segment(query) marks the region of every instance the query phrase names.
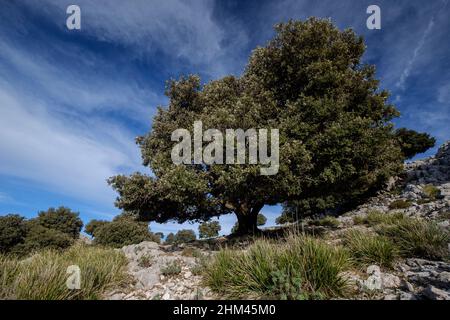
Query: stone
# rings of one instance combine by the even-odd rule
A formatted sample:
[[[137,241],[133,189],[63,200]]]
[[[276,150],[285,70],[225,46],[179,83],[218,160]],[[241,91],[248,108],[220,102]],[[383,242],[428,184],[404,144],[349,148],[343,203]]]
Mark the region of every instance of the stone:
[[[165,293],[164,294],[162,297],[162,300],[170,300],[171,297],[169,292],[167,292]]]
[[[380,275],[381,273],[380,267],[376,265],[370,265],[369,267],[368,265],[366,272],[368,273],[366,274],[372,275],[376,274]]]
[[[395,275],[386,273],[382,275],[382,284],[384,288],[397,288],[401,285],[401,281],[399,277]]]
[[[443,290],[442,290],[431,285],[430,285],[422,292],[426,298],[433,300],[450,300],[450,292]]]

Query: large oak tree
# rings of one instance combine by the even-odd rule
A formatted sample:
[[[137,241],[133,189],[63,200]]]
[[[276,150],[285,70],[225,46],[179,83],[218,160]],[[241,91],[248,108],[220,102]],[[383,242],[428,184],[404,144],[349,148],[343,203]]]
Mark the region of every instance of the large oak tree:
[[[206,221],[212,217],[232,213],[237,215],[240,234],[257,231],[257,215],[264,206],[292,201],[304,200],[317,207],[338,207],[379,188],[387,179],[401,168],[402,155],[390,121],[399,114],[395,107],[387,102],[388,92],[379,89],[379,81],[374,77],[375,67],[361,62],[365,47],[363,39],[350,30],[340,31],[330,21],[313,19],[305,21],[292,21],[276,26],[276,35],[267,45],[254,50],[241,77],[228,76],[202,85],[198,76],[192,75],[168,82],[166,93],[170,100],[168,108],[159,108],[150,132],[136,140],[142,151],[143,164],[152,170],[153,176],[137,173],[128,176],[120,175],[110,179],[110,183],[119,195],[115,204],[120,208],[137,215],[141,220],[161,222],[170,221]],[[175,143],[171,139],[172,132],[180,127],[193,131],[193,122],[202,120],[204,128],[227,129],[279,129],[279,172],[275,175],[260,175],[261,165],[232,165],[224,164],[202,165],[189,164],[175,165],[171,159],[171,151]]]

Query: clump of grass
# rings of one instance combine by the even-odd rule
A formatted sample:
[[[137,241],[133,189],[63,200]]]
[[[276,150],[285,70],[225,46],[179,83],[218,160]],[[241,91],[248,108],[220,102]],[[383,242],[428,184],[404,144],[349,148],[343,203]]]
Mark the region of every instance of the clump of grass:
[[[228,249],[222,250],[215,255],[205,271],[205,283],[215,291],[231,298],[256,297],[276,299],[308,299],[333,297],[345,294],[347,281],[340,274],[348,267],[350,260],[345,251],[340,248],[333,247],[318,239],[302,235],[289,235],[284,244],[276,244],[266,240],[258,240],[245,251],[236,251]]]
[[[52,300],[79,299],[99,299],[104,291],[123,284],[129,279],[126,273],[127,260],[121,252],[110,249],[80,245],[76,245],[63,252],[51,250],[45,250],[23,261],[16,257],[0,255],[0,299]],[[80,266],[81,288],[77,290],[71,290],[67,288],[66,281],[70,275],[66,274],[67,268],[72,265]]]
[[[398,222],[397,224],[388,226],[381,226],[378,230],[379,233],[391,238],[394,243],[398,246],[402,254],[409,257],[412,256],[437,260],[449,259],[448,244],[450,241],[449,233],[433,222],[417,219],[409,218]]]
[[[154,261],[152,256],[148,254],[145,254],[141,256],[138,261],[138,266],[142,268],[147,268],[151,267]]]
[[[391,267],[393,263],[398,256],[398,250],[394,243],[389,239],[383,236],[366,233],[356,230],[351,230],[344,235],[344,245],[349,251],[351,256],[357,264],[365,265],[375,264],[386,267]]]
[[[390,213],[385,213],[378,211],[375,210],[368,212],[366,216],[357,216],[352,219],[355,224],[364,224],[369,226],[373,226],[381,224],[387,224],[389,225],[394,224],[406,218],[404,214],[400,212]]]
[[[196,275],[200,275],[204,273],[206,269],[208,262],[208,256],[198,251],[198,253],[195,257],[195,262],[194,266],[192,266],[190,270],[191,270],[192,274]]]
[[[422,189],[427,198],[433,200],[437,199],[440,195],[440,191],[436,186],[429,184],[430,185],[425,185]]]
[[[320,219],[312,220],[309,223],[309,225],[320,226],[332,228],[337,228],[339,225],[339,220],[334,217],[330,216],[326,216],[326,217]]]
[[[412,205],[411,201],[399,199],[394,201],[389,204],[389,209],[393,210],[396,209],[404,209],[408,208]]]
[[[174,260],[170,262],[168,262],[164,265],[166,266],[161,267],[160,272],[165,276],[172,276],[177,275],[181,273],[181,266],[179,262],[180,261]]]

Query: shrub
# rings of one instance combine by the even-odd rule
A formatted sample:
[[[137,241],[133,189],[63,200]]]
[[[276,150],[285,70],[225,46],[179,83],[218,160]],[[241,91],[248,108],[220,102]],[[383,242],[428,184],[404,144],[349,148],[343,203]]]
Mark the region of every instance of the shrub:
[[[184,229],[178,231],[175,236],[175,242],[178,243],[187,243],[192,242],[196,240],[196,235],[194,231],[192,230]]]
[[[440,195],[440,190],[436,187],[433,185],[427,185],[423,187],[423,191],[427,198],[431,199],[429,200],[434,200],[438,198]]]
[[[63,252],[51,250],[45,250],[24,261],[10,256],[0,255],[0,299],[52,300],[75,299],[99,299],[104,291],[120,285],[128,280],[126,272],[127,259],[121,252],[109,249],[80,245],[76,245]],[[67,268],[70,264],[79,266],[81,273],[81,290],[69,290],[66,285],[67,275]]]
[[[391,213],[384,213],[379,211],[373,210],[369,211],[365,217],[359,216],[357,216],[353,218],[353,222],[356,224],[365,224],[369,226],[374,226],[380,224],[394,224],[406,218],[406,217],[403,213],[399,212]]]
[[[26,234],[26,225],[23,217],[13,214],[4,216],[0,216],[0,253],[5,253],[10,252],[13,247],[23,242]]]
[[[209,222],[205,222],[200,225],[199,226],[198,231],[199,229],[199,238],[208,238],[217,237],[219,234],[220,229],[221,231],[221,227],[218,221],[213,221]]]
[[[69,247],[74,243],[74,239],[68,234],[57,230],[45,227],[41,225],[35,220],[31,220],[27,222],[27,234],[25,238],[24,242],[18,245],[13,248],[12,253],[24,255],[41,250],[46,249],[60,250],[65,249]]]
[[[258,240],[245,251],[235,251],[228,249],[220,250],[212,259],[205,271],[205,283],[215,291],[232,298],[254,297],[282,299],[325,298],[344,295],[346,287],[346,281],[341,275],[349,263],[348,255],[341,249],[333,247],[317,239],[301,235],[290,235],[287,239],[285,244],[280,245],[264,240]]]
[[[138,261],[138,265],[142,268],[147,268],[151,267],[154,261],[154,260],[152,256],[148,254],[145,254],[141,256]]]
[[[60,207],[56,209],[50,208],[46,211],[39,212],[38,216],[35,220],[41,225],[46,228],[53,229],[66,234],[70,236],[71,238],[76,239],[78,238],[83,224],[79,217],[79,213],[72,212],[69,208],[64,207]]]
[[[174,244],[175,242],[175,235],[173,233],[169,233],[166,238],[165,240],[165,244]]]
[[[257,220],[257,226],[262,226],[266,224],[267,220],[267,219],[264,215],[260,213],[259,215],[258,213]]]
[[[397,249],[390,239],[382,236],[369,234],[357,230],[353,230],[346,233],[344,237],[344,244],[350,253],[355,262],[364,265],[375,264],[387,267],[391,267],[398,255],[398,251]]]
[[[144,224],[135,222],[131,220],[125,219],[118,219],[120,220],[113,221],[102,226],[96,230],[96,235],[94,240],[96,244],[114,247],[115,248],[119,248],[127,245],[136,244],[140,243],[144,241],[154,241],[155,239],[149,231],[148,227]]]
[[[101,227],[109,223],[108,221],[102,220],[94,220],[96,219],[92,220],[85,226],[85,231],[87,234],[92,236],[95,237],[95,231],[99,229]]]
[[[161,273],[166,276],[170,276],[177,275],[181,273],[181,266],[179,262],[180,261],[175,260],[174,261],[168,262],[160,269]]]
[[[389,208],[392,210],[397,209],[404,209],[409,208],[412,204],[411,202],[406,200],[403,200],[399,199],[401,200],[396,200],[392,202],[389,204]]]
[[[389,237],[400,249],[402,255],[409,257],[413,256],[437,260],[448,259],[448,244],[450,240],[448,232],[439,227],[436,223],[412,218],[400,220],[397,224],[379,228],[378,232]]]
[[[333,228],[337,228],[339,225],[339,221],[334,217],[330,216],[326,216],[326,217],[319,219],[315,220],[311,220],[309,223],[310,225],[328,227]]]

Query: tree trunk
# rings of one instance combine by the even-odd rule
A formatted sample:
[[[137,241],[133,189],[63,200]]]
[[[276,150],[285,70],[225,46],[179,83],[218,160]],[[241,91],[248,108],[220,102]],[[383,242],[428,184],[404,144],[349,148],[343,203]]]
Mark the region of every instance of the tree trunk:
[[[257,226],[257,218],[259,213],[263,206],[261,204],[250,209],[247,209],[244,205],[238,210],[236,212],[237,217],[238,221],[238,228],[236,234],[240,235],[255,234],[260,232]]]

